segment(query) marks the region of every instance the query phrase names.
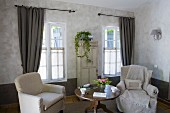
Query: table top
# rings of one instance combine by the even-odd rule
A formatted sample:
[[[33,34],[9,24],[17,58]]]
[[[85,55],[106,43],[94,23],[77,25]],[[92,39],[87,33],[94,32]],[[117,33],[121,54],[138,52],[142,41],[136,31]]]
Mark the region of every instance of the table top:
[[[80,89],[78,88],[75,89],[75,92],[76,96],[80,97],[79,98],[91,101],[99,101],[112,100],[116,98],[120,95],[120,91],[117,91],[111,94],[113,95],[109,97],[93,97],[93,93],[96,92],[104,92],[104,88],[100,88],[99,86],[93,85],[92,86],[86,89],[86,94],[82,95]]]

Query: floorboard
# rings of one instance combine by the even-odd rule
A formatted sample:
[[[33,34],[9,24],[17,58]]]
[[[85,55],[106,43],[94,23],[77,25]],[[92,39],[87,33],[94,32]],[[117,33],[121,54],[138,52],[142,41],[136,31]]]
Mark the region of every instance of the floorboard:
[[[12,106],[11,105],[7,107],[0,107],[0,113],[19,113],[18,107],[16,105]],[[66,105],[68,103],[72,103],[80,101],[76,96],[67,96],[66,99]],[[170,106],[167,105],[163,103],[158,101],[158,108],[162,109],[168,112],[169,113],[170,113]]]

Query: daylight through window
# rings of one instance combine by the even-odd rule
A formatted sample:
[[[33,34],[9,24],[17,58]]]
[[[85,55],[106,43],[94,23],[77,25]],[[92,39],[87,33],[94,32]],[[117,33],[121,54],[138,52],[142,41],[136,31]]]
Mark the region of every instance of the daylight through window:
[[[42,47],[41,59],[40,63],[39,72],[41,76],[42,79],[49,80],[55,80],[64,79],[65,77],[65,67],[64,63],[65,59],[65,49],[64,45],[65,33],[65,25],[60,23],[48,23],[46,26],[44,31],[44,35]]]
[[[103,65],[104,63],[103,68],[105,70],[103,70],[104,75],[111,76],[120,75],[120,72],[122,64],[121,60],[120,51],[120,38],[119,27],[105,27],[103,32],[104,32],[103,53],[104,53],[103,58],[104,58],[103,61]]]

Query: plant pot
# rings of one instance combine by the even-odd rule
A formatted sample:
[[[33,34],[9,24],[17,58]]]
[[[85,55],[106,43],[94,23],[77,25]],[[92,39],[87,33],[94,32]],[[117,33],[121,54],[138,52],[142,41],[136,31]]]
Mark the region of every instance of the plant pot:
[[[101,91],[104,91],[105,87],[106,86],[101,84],[100,86],[99,86]]]

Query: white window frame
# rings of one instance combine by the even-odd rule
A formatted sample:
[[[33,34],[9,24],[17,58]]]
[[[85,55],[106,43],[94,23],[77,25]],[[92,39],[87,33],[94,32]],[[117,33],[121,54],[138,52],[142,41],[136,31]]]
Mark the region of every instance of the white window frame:
[[[120,76],[120,75],[106,74],[104,73],[104,64],[106,63],[104,61],[105,59],[104,59],[105,58],[105,53],[104,53],[105,51],[104,51],[104,48],[105,48],[105,29],[116,29],[119,28],[117,26],[104,26],[102,27],[102,75],[103,77],[114,77],[114,76]],[[114,35],[117,36],[117,29]],[[116,52],[116,59],[117,59],[117,52]],[[116,69],[115,71],[117,70],[117,66],[115,67]],[[117,64],[114,64],[117,65]],[[116,37],[116,38],[118,38]],[[117,40],[117,39],[116,39]]]
[[[46,53],[47,60],[46,60],[47,62],[46,67],[47,65],[46,70],[47,68],[46,78],[48,79],[42,79],[44,83],[53,82],[60,82],[67,81],[67,57],[66,59],[67,54],[67,50],[66,47],[67,49],[66,45],[67,47],[66,40],[66,25],[65,23],[57,22],[48,22],[44,24],[45,28],[45,37],[47,49],[47,55]],[[50,41],[51,37],[51,35],[50,31],[51,33],[50,29],[52,25],[58,26],[62,28],[63,45],[64,49],[63,58],[64,62],[63,63],[63,78],[61,79],[52,79],[52,69],[51,56],[50,47],[51,49],[50,45],[51,39]]]

